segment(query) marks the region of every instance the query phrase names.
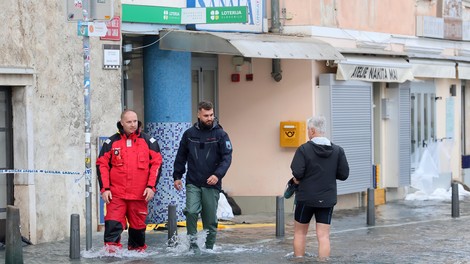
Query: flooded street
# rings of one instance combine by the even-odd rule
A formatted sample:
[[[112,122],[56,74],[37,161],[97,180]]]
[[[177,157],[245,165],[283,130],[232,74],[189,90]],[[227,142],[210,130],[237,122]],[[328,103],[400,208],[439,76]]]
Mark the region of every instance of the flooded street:
[[[376,207],[376,226],[367,226],[365,208],[346,210],[338,210],[334,212],[331,230],[331,257],[328,263],[470,263],[470,198],[460,201],[460,218],[451,218],[451,201],[408,201],[392,202]],[[124,250],[108,257],[102,247],[102,233],[95,233],[93,237],[93,248],[89,251],[85,251],[85,240],[82,236],[81,247],[81,260],[69,260],[69,240],[23,247],[24,263],[131,263],[135,264],[156,263],[316,263],[317,246],[314,228],[309,231],[307,250],[313,256],[302,259],[293,259],[289,256],[292,252],[293,224],[292,215],[289,211],[285,216],[285,237],[276,239],[275,215],[238,215],[234,220],[235,224],[221,222],[222,227],[219,232],[215,250],[201,250],[200,255],[189,251],[184,228],[179,228],[179,244],[175,247],[167,247],[167,231],[147,231],[148,250],[144,253],[137,253]],[[5,261],[5,249],[0,251],[0,263]],[[123,245],[127,243],[127,233],[123,233]],[[200,244],[204,243],[204,234],[201,233]]]

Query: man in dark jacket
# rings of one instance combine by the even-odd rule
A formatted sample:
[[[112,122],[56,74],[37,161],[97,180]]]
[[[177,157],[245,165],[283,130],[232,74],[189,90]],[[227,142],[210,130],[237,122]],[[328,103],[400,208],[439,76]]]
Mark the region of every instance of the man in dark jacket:
[[[140,131],[141,124],[135,112],[130,110],[125,110],[121,115],[121,119],[117,124],[119,132],[108,138],[103,145],[96,163],[101,195],[106,205],[104,241],[106,250],[111,253],[123,247],[120,242],[122,233],[129,223],[128,236],[128,249],[143,252],[148,247],[145,243],[146,217],[148,213],[147,204],[154,196],[158,179],[158,174],[162,161],[159,145],[155,139]]]
[[[330,255],[330,242],[329,238],[331,219],[334,205],[337,203],[337,187],[336,180],[346,180],[349,175],[349,166],[343,149],[339,146],[332,143],[324,136],[326,123],[325,118],[321,117],[313,117],[307,121],[308,136],[310,140],[302,145],[297,149],[291,164],[291,168],[294,182],[298,185],[296,193],[296,201],[294,231],[294,257],[303,257],[305,254],[306,242],[306,238],[311,218],[315,215],[316,227],[316,234],[318,242],[318,257],[320,261],[327,260]]]
[[[186,218],[187,234],[190,236],[192,249],[197,249],[196,239],[198,218],[200,212],[203,225],[203,229],[207,231],[207,235],[205,247],[212,250],[216,239],[218,221],[217,220],[217,211],[219,196],[222,184],[222,179],[228,170],[231,163],[232,155],[232,146],[228,135],[218,123],[214,116],[213,103],[204,101],[198,104],[198,121],[190,128],[184,132],[180,144],[174,163],[174,186],[178,191],[183,189],[182,177],[186,171],[186,205],[185,212]]]

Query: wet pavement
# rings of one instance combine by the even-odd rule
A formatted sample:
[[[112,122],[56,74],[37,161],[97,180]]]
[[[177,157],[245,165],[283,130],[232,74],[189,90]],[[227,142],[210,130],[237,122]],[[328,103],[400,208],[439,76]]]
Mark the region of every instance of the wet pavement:
[[[453,219],[450,200],[436,201],[404,201],[391,202],[376,207],[374,226],[367,226],[366,207],[347,210],[336,210],[333,215],[331,230],[331,257],[327,263],[470,263],[470,197],[459,202],[460,216]],[[286,208],[285,223],[285,237],[276,238],[275,215],[267,214],[245,215],[236,216],[231,222],[220,222],[221,226],[214,251],[202,249],[201,254],[195,254],[189,250],[184,228],[179,228],[178,247],[167,247],[167,231],[147,231],[148,250],[144,253],[135,253],[125,250],[109,257],[102,247],[102,233],[93,234],[92,250],[85,251],[85,238],[81,238],[81,259],[71,260],[69,256],[69,240],[25,246],[23,248],[24,263],[131,263],[136,264],[159,263],[316,263],[317,246],[314,225],[310,227],[307,245],[307,250],[313,256],[302,259],[293,259],[288,256],[292,253],[293,225],[293,217],[291,208]],[[0,263],[5,263],[5,249],[0,249]],[[127,233],[123,233],[123,243],[127,242]],[[202,233],[199,241],[203,245],[204,237]]]

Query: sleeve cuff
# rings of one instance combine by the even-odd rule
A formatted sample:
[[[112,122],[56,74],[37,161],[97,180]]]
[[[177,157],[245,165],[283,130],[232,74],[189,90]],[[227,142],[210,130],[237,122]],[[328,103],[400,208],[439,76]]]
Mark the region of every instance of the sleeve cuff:
[[[182,178],[183,177],[173,176],[173,179],[176,180],[181,180]]]

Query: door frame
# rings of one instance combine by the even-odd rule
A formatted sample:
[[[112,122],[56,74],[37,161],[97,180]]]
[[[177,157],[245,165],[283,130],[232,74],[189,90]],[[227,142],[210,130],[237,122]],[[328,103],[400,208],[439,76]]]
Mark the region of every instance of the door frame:
[[[191,86],[192,92],[192,109],[194,109],[192,117],[193,124],[197,119],[197,113],[196,109],[197,103],[204,99],[204,95],[202,89],[204,86],[204,71],[214,71],[214,76],[213,85],[214,83],[213,92],[213,97],[214,113],[217,118],[218,114],[218,78],[218,59],[217,55],[203,54],[192,54],[191,63],[191,73],[192,79],[194,71],[197,71],[197,91],[195,91],[195,87],[193,86],[194,80],[191,80],[192,88]]]
[[[410,96],[411,100],[410,102],[411,120],[411,158],[416,160],[411,160],[411,166],[413,172],[415,170],[425,146],[436,140],[436,100],[441,99],[436,97],[436,86],[434,80],[427,80],[423,82],[414,82],[410,83]]]
[[[13,128],[12,121],[13,123],[12,108],[12,88],[7,86],[0,86],[0,93],[5,93],[5,112],[4,110],[5,118],[5,126],[0,128],[0,130],[6,132],[6,136],[5,140],[6,144],[5,153],[6,160],[5,168],[0,165],[0,169],[14,169],[13,158]],[[0,204],[0,237],[0,241],[5,241],[6,228],[6,206],[15,204],[14,203],[14,175],[10,173],[5,174],[6,178],[6,205],[4,208]],[[1,215],[1,214],[5,214],[5,219]],[[4,192],[1,189],[0,192]]]

